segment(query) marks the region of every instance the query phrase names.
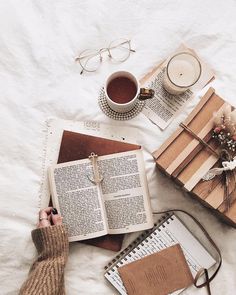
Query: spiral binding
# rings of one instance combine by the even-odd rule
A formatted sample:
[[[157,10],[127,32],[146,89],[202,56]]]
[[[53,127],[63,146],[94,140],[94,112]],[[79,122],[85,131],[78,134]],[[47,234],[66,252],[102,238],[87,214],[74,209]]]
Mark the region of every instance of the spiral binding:
[[[163,226],[163,225],[167,219],[169,219],[173,220],[172,216],[173,214],[168,213],[163,216],[155,223],[153,228],[145,231],[139,236],[130,244],[120,252],[104,267],[105,271],[108,275],[110,275],[110,271],[114,272],[116,270],[112,267],[115,267],[118,263],[122,265],[124,263],[121,261],[124,256],[128,256],[131,257],[131,251],[134,255],[136,252],[134,248],[139,245],[143,246],[145,242],[146,243],[147,243],[149,238],[153,238],[149,236],[153,233],[155,235],[156,235],[155,230],[161,231],[159,227]],[[124,261],[127,261],[127,257],[126,260]],[[138,247],[137,248],[139,251]]]

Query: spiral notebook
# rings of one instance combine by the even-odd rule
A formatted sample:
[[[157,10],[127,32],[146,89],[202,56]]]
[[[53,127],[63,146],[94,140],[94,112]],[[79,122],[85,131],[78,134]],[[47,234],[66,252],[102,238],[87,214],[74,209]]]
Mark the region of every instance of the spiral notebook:
[[[146,256],[167,248],[173,245],[180,244],[186,260],[193,276],[193,278],[202,267],[208,269],[216,263],[215,259],[211,256],[201,243],[197,240],[180,219],[174,214],[164,216],[151,230],[149,230],[140,236],[132,243],[115,257],[105,268],[105,278],[123,295],[127,295],[126,291],[119,274],[118,268],[124,265],[142,258]],[[184,290],[178,290],[171,294],[177,295]]]

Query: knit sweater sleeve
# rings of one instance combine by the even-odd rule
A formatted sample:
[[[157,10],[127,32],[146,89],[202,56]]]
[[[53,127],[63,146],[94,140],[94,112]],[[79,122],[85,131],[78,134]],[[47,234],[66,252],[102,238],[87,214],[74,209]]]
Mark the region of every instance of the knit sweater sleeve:
[[[39,228],[32,231],[32,238],[38,252],[38,257],[31,267],[29,273],[28,277],[24,284],[21,287],[19,295],[65,295],[64,282],[64,270],[66,262],[67,262],[69,245],[67,233],[65,227],[62,225],[55,225],[49,227]]]

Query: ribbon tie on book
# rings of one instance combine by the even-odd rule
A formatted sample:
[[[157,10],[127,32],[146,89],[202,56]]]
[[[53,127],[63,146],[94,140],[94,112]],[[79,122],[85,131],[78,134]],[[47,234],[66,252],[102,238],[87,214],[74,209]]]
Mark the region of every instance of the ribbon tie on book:
[[[204,180],[210,180],[214,178],[215,176],[220,175],[225,171],[231,171],[235,169],[236,167],[236,156],[235,156],[232,161],[223,161],[222,164],[222,168],[214,168],[209,170],[202,178]]]
[[[226,207],[226,212],[230,209],[232,201],[231,200],[232,193],[235,191],[236,187],[236,177],[235,173],[236,165],[236,155],[232,160],[232,157],[227,150],[222,150],[219,155],[207,142],[202,139],[196,134],[187,126],[183,123],[180,123],[180,126],[195,138],[213,154],[218,158],[221,160],[222,167],[210,169],[203,177],[202,179],[207,181],[212,179],[216,176],[222,176],[221,179],[222,183],[224,187],[224,198],[222,202],[219,206],[218,208],[223,205]],[[230,192],[230,183],[232,188]]]

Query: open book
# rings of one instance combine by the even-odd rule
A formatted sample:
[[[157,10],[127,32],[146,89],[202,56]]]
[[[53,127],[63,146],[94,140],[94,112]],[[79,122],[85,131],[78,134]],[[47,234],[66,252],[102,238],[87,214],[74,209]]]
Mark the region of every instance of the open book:
[[[153,227],[153,221],[148,188],[143,157],[142,150],[130,151],[97,157],[93,154],[91,158],[54,165],[50,168],[49,175],[53,204],[58,210],[63,217],[63,221],[68,230],[69,236],[69,241],[75,241],[88,239],[110,234],[118,234],[138,231],[148,229]]]

